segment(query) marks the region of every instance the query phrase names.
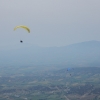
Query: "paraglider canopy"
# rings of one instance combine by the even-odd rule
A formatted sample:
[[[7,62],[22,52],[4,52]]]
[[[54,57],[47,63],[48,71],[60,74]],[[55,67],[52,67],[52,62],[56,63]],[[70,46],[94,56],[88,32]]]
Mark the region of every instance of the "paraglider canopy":
[[[16,30],[18,28],[22,28],[26,30],[26,32],[27,30],[29,34],[30,32],[30,30],[27,26],[21,25],[17,26],[13,29]]]
[[[72,68],[67,68],[67,72],[68,71],[72,70]]]

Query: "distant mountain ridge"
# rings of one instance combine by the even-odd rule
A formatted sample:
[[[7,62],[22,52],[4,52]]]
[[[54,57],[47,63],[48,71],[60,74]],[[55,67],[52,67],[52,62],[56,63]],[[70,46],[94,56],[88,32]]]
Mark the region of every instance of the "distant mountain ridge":
[[[82,67],[85,66],[100,66],[100,41],[85,41],[87,42],[83,42],[70,45],[61,47],[44,47],[34,46],[30,44],[19,44],[14,47],[7,46],[9,47],[1,49],[0,50],[0,66],[24,66],[41,65],[59,65],[76,66]]]

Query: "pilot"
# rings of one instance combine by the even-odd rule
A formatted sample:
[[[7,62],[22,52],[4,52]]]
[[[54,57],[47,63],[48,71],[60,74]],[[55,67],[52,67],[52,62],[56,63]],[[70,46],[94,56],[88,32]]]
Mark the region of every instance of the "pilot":
[[[21,41],[20,39],[20,43],[23,43],[22,39]]]

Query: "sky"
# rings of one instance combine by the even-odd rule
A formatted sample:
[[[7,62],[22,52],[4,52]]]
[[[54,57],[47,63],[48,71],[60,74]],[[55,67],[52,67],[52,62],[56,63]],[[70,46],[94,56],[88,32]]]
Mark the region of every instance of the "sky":
[[[0,46],[7,45],[7,46],[21,43],[18,41],[22,40],[24,41],[23,43],[33,44],[36,45],[46,47],[50,47],[55,46],[59,47],[81,42],[95,40],[100,41],[100,0],[0,0]],[[16,31],[12,30],[18,25],[24,25],[29,27],[31,31],[31,33],[26,33],[28,32],[23,29],[17,29]]]

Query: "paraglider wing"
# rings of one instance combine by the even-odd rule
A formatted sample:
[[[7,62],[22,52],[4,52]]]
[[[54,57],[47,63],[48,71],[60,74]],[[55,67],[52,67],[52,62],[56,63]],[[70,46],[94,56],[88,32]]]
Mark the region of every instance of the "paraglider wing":
[[[71,69],[72,68],[67,68],[67,71],[70,71]]]
[[[18,26],[17,26],[13,29],[16,30],[18,28],[22,28],[28,31],[28,33],[30,33],[30,29],[26,26],[22,25]]]

